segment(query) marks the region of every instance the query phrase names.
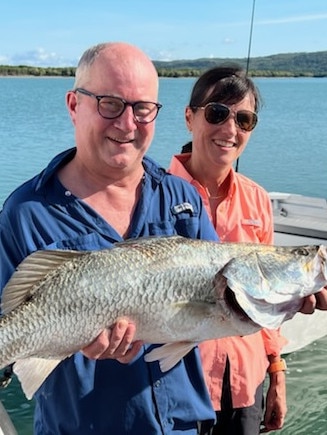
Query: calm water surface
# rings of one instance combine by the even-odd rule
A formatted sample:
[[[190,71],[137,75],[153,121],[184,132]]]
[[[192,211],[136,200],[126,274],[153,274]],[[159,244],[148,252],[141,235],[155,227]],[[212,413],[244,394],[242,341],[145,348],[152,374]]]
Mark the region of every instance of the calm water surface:
[[[249,144],[240,161],[239,170],[263,185],[268,191],[285,191],[327,198],[327,79],[319,79],[256,79],[265,103],[259,116],[259,124],[252,136]],[[56,153],[74,145],[74,134],[65,105],[65,92],[72,87],[73,79],[49,78],[0,78],[0,205],[14,188],[43,168]],[[327,339],[326,337],[287,357],[288,369],[287,377],[288,413],[284,429],[274,434],[287,435],[327,435],[327,385],[326,381],[327,361]],[[148,153],[166,167],[169,163],[172,154],[177,152],[190,138],[184,124],[184,110],[194,79],[160,79],[160,101],[164,106],[157,119],[155,139]],[[12,417],[19,434],[32,435],[32,420],[33,402],[25,399],[16,380],[5,390],[0,392],[0,399]]]

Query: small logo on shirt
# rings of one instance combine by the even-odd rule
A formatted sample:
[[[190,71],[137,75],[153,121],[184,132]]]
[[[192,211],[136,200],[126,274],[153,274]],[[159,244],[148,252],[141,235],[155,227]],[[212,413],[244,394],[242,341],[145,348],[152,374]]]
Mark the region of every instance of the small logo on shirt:
[[[243,225],[260,227],[261,225],[261,224],[260,220],[256,219],[242,219],[242,223]]]
[[[172,207],[172,213],[176,215],[177,214],[179,214],[183,212],[190,212],[192,215],[194,212],[194,210],[192,204],[188,203],[189,202],[185,202],[180,204],[179,204]]]

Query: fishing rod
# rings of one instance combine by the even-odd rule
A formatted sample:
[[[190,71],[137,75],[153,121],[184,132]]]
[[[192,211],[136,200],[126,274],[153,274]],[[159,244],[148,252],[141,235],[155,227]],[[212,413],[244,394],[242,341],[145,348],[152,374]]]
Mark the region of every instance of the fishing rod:
[[[8,414],[0,400],[0,435],[18,435],[16,430]]]
[[[250,27],[250,31],[248,49],[247,60],[246,73],[248,76],[250,60],[251,54],[252,40],[253,28],[254,20],[255,6],[256,0],[253,0],[252,9],[251,22]]]
[[[250,30],[248,48],[247,60],[246,69],[246,75],[248,75],[249,71],[250,60],[251,56],[252,39],[253,29],[254,20],[255,6],[256,0],[253,0],[252,5],[252,11],[250,23]],[[239,162],[239,158],[237,158],[236,162],[235,171],[238,172]]]
[[[12,422],[10,417],[0,399],[0,435],[18,435],[16,430]],[[9,365],[4,369],[3,374],[0,378],[0,388],[6,388],[11,381],[13,374],[13,365]]]

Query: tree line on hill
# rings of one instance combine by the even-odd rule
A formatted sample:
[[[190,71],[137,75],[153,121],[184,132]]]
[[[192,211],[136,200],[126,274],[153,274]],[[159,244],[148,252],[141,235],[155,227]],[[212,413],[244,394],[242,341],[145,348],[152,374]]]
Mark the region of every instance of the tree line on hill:
[[[327,77],[327,51],[304,53],[290,53],[251,58],[249,64],[249,76],[256,77]],[[161,61],[153,61],[160,77],[197,77],[206,70],[215,66],[228,63],[236,63],[247,69],[247,58],[201,58],[203,59],[187,60]],[[76,68],[74,67],[41,67],[22,65],[15,66],[7,65],[0,65],[0,76],[41,76],[74,77]]]

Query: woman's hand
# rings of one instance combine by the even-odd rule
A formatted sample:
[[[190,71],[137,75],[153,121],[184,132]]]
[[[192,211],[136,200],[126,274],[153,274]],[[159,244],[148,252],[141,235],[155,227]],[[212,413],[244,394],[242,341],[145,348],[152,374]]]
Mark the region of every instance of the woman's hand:
[[[260,429],[260,433],[265,433],[281,429],[283,427],[287,411],[286,394],[286,387],[285,372],[280,371],[270,374],[270,383],[267,391],[265,408],[264,419],[262,424],[262,428]]]

